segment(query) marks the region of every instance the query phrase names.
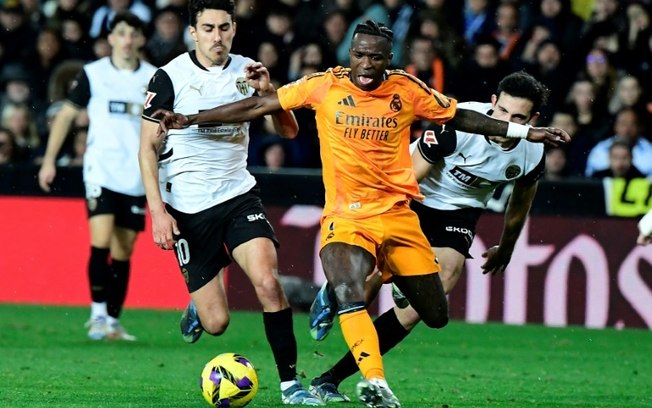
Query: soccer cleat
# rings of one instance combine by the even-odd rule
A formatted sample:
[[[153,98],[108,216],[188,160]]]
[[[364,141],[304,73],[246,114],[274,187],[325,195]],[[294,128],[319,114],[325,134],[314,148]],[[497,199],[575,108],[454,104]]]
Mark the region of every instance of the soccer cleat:
[[[384,379],[373,378],[369,380],[364,379],[359,382],[356,387],[356,393],[360,401],[368,407],[375,408],[400,408],[401,405],[398,399],[391,390]]]
[[[349,397],[344,394],[340,393],[336,385],[321,378],[317,377],[312,380],[311,384],[309,389],[311,393],[319,397],[322,401],[326,403],[333,402],[348,402],[350,401]]]
[[[328,335],[333,324],[335,312],[335,306],[328,295],[329,289],[328,282],[325,282],[318,292],[310,308],[309,315],[309,319],[310,333],[312,338],[317,341],[322,341]]]
[[[135,341],[136,337],[128,333],[121,324],[117,321],[107,325],[106,334],[106,339],[113,340]]]
[[[99,316],[91,319],[85,323],[85,327],[88,328],[88,336],[90,339],[95,341],[102,340],[106,337],[107,333],[107,324],[105,316]]]
[[[409,306],[409,302],[408,300],[399,288],[393,283],[392,284],[392,296],[395,303],[397,307],[401,308],[399,309],[404,309]]]
[[[196,307],[193,301],[191,301],[183,312],[182,317],[180,323],[180,328],[182,336],[185,342],[192,344],[196,342],[201,336],[203,332],[203,328],[199,319]]]
[[[296,381],[296,383],[287,389],[282,392],[282,400],[283,404],[288,405],[322,406],[326,404],[320,399],[320,398],[314,395],[303,387],[299,381]]]

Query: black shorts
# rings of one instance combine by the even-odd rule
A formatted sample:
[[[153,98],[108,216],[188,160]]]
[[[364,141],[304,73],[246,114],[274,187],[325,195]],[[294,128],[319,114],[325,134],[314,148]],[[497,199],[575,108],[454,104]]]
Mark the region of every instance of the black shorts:
[[[115,225],[124,228],[136,231],[143,231],[145,228],[145,212],[146,196],[133,196],[115,192],[100,186],[88,183],[85,183],[85,187],[86,203],[88,218],[98,215],[112,214],[115,218]]]
[[[456,210],[439,210],[428,207],[414,200],[411,203],[411,207],[417,214],[419,218],[421,229],[432,247],[447,248],[455,249],[467,258],[472,258],[469,251],[475,235],[476,226],[479,218],[482,213],[482,209],[476,208],[468,208]]]
[[[256,187],[249,192],[220,204],[194,214],[189,214],[178,211],[168,205],[167,210],[175,218],[180,234],[176,238],[175,252],[189,292],[191,293],[202,287],[217,275],[220,270],[231,263],[231,253],[234,248],[255,238],[262,237],[271,239],[275,246],[279,245],[273,229],[268,220]]]

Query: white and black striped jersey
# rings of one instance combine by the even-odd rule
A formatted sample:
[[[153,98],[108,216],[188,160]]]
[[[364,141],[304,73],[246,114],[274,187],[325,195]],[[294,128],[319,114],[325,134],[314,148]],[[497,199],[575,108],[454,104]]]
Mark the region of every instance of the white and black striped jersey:
[[[89,115],[89,126],[87,144],[83,160],[83,175],[85,183],[95,184],[116,192],[134,196],[143,196],[144,192],[138,162],[138,153],[140,141],[140,121],[148,82],[156,70],[154,66],[142,60],[137,69],[132,71],[119,69],[113,65],[109,56],[96,61],[86,64],[73,84],[67,100],[80,107],[86,107]]]
[[[195,213],[211,207],[247,192],[257,183],[246,167],[249,138],[249,122],[241,123],[217,123],[194,125],[184,129],[170,130],[159,153],[159,182],[163,201],[180,211],[187,213]],[[151,116],[157,109],[161,108],[188,115],[253,96],[254,90],[245,81],[244,66],[254,60],[238,55],[231,54],[224,66],[205,68],[197,61],[194,50],[179,56],[158,70],[150,82],[143,116],[145,120],[159,121]]]
[[[521,140],[513,147],[507,150],[485,137],[456,130],[448,126],[431,125],[419,139],[411,144],[411,151],[418,149],[426,160],[433,164],[431,171],[420,183],[421,192],[425,197],[421,204],[440,210],[454,210],[464,208],[485,208],[494,191],[499,185],[523,178],[537,180],[542,176],[545,166],[544,145]],[[473,110],[485,114],[491,114],[491,104],[472,102],[458,104],[458,108]]]

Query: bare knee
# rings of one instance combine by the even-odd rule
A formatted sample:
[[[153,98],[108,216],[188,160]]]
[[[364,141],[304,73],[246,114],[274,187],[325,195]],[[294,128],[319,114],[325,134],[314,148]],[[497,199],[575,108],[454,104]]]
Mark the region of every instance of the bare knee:
[[[287,307],[287,301],[285,300],[285,296],[279,281],[272,273],[269,273],[259,279],[255,282],[252,282],[257,296],[265,311],[270,312],[278,311]]]
[[[207,317],[200,317],[202,328],[208,333],[215,336],[219,336],[223,334],[227,329],[229,325],[230,321],[230,317],[228,314],[224,315],[216,315],[212,314]]]

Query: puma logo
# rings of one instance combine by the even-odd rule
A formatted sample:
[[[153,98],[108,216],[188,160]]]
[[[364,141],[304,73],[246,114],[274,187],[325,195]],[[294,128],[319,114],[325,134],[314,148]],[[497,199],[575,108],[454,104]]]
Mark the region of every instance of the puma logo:
[[[458,152],[458,156],[462,157],[464,161],[465,164],[467,159],[469,156],[470,158],[470,154],[467,158],[463,153],[460,152],[459,154]]]
[[[192,85],[189,85],[189,88],[198,92],[201,97],[202,94],[202,86],[196,87]]]

